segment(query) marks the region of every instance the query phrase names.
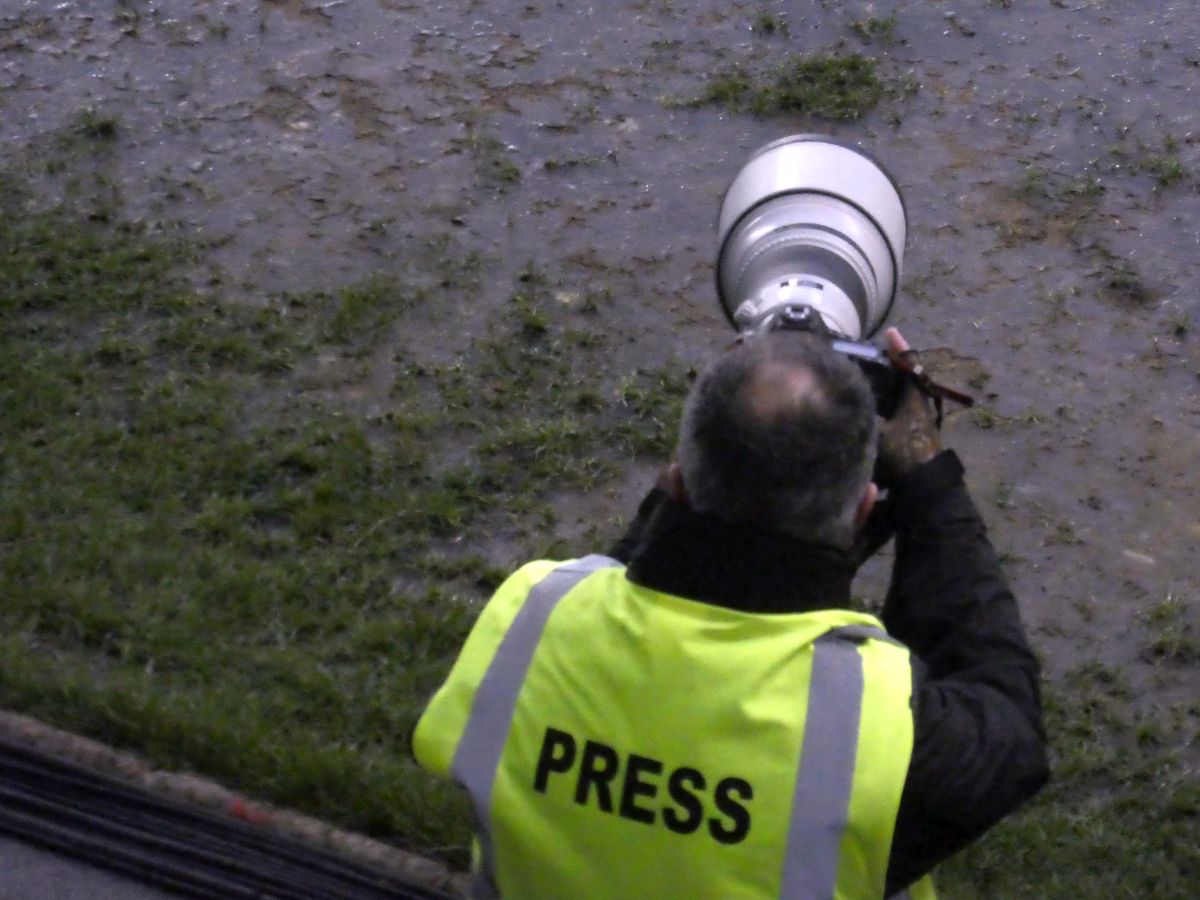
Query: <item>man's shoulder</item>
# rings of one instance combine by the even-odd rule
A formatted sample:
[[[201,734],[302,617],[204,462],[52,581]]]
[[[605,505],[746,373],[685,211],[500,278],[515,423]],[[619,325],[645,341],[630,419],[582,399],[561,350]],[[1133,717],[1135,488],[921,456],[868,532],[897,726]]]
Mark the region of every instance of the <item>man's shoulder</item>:
[[[551,572],[570,560],[536,559],[524,563],[510,573],[497,590],[498,593],[508,588],[523,585],[531,586],[542,580]]]
[[[537,559],[525,563],[513,571],[498,588],[498,592],[512,586],[535,584],[544,579],[551,573],[557,570],[586,574],[602,568],[624,568],[625,562],[606,555],[594,554],[586,556],[562,559]]]

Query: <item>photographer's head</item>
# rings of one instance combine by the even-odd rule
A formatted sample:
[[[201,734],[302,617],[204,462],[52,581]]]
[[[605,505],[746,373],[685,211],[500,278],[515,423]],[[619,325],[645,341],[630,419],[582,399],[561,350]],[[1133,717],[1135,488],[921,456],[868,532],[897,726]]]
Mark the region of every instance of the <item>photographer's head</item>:
[[[688,398],[682,423],[678,459],[683,489],[692,508],[734,523],[753,524],[806,540],[848,548],[876,493],[870,482],[875,453],[876,418],[874,398],[859,368],[818,336],[793,332],[774,332],[752,338],[716,360],[701,375]]]

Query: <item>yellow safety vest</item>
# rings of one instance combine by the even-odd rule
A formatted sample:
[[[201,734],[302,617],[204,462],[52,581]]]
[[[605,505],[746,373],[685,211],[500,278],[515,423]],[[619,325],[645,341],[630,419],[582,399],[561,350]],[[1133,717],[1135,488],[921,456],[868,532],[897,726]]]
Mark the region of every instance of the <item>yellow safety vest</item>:
[[[842,610],[766,615],[745,613],[664,594],[629,582],[618,562],[595,556],[560,564],[546,560],[525,565],[504,583],[481,614],[445,684],[433,698],[414,732],[413,751],[421,766],[462,783],[475,805],[481,886],[509,898],[783,898],[857,900],[882,898],[895,818],[912,751],[911,666],[908,650],[891,640],[873,616]],[[911,896],[933,896],[927,884]]]

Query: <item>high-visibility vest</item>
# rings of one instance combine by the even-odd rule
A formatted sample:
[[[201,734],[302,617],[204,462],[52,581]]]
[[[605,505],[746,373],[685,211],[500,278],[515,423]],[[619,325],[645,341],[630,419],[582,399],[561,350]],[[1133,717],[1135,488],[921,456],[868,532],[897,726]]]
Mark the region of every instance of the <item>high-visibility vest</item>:
[[[534,561],[513,574],[485,607],[444,685],[434,696],[414,731],[413,752],[423,768],[456,779],[471,795],[476,817],[478,866],[485,890],[510,898],[881,898],[898,805],[913,746],[912,677],[909,651],[886,636],[877,618],[843,609],[789,614],[751,614],[676,597],[633,584],[616,561],[597,556],[569,562]]]

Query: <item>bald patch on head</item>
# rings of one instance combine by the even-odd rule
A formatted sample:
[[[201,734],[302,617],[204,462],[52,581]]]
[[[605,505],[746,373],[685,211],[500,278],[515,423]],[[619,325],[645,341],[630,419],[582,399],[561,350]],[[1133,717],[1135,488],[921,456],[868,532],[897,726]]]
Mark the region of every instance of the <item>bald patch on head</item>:
[[[817,384],[815,375],[807,368],[777,361],[766,361],[758,367],[746,385],[745,401],[755,420],[765,423],[774,422],[807,406],[824,402],[825,396]]]

